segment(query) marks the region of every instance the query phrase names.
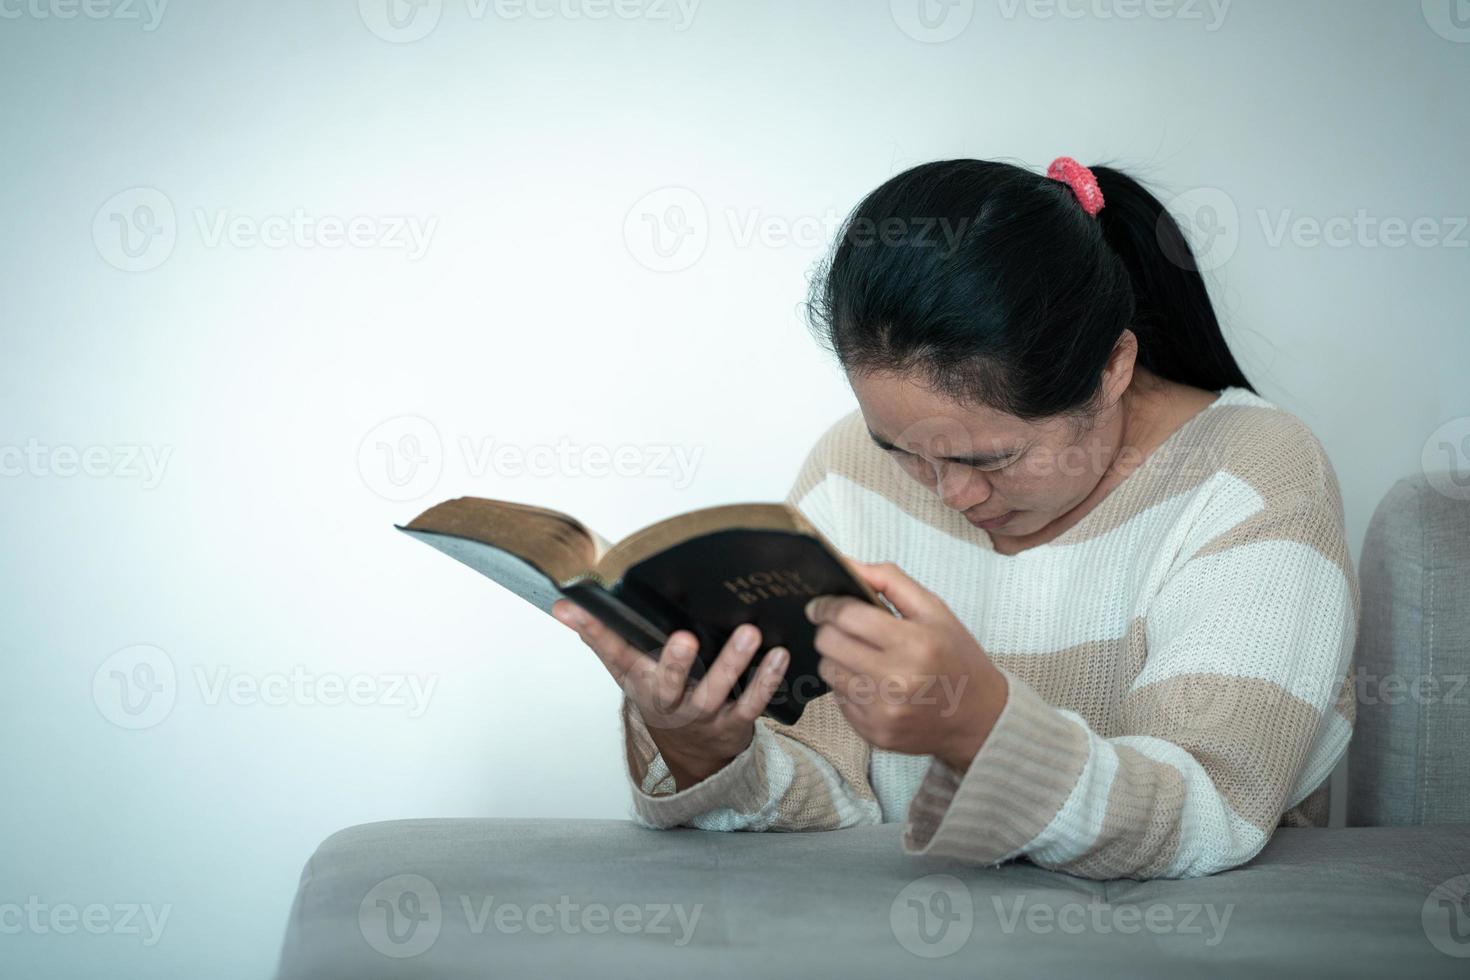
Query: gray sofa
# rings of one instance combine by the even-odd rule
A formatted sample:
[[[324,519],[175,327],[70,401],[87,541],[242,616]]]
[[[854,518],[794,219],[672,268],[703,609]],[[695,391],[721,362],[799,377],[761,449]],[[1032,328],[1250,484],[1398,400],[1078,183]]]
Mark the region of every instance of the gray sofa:
[[[1470,512],[1470,505],[1419,477],[1401,480],[1378,507],[1362,551],[1363,620],[1358,649],[1358,724],[1349,762],[1348,828],[1278,830],[1263,852],[1246,866],[1205,879],[1095,882],[1049,872],[1025,863],[986,869],[902,855],[897,824],[811,834],[741,834],[646,830],[629,822],[573,820],[418,820],[364,825],[334,834],[309,859],[290,913],[278,978],[624,977],[875,976],[1189,976],[1193,975],[1470,977]]]

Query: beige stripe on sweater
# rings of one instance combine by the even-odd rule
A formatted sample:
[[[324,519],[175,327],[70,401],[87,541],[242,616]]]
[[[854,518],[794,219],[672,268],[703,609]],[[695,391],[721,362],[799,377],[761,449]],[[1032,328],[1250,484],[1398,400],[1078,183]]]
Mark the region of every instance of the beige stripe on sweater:
[[[986,864],[1019,857],[1091,877],[1204,874],[1240,863],[1258,851],[1278,823],[1320,823],[1325,814],[1325,778],[1346,745],[1353,718],[1352,680],[1347,668],[1358,608],[1357,582],[1345,542],[1337,481],[1317,440],[1298,420],[1248,392],[1229,388],[1215,404],[1184,425],[1079,523],[1049,544],[1009,557],[872,445],[856,413],[835,424],[812,452],[789,495],[841,549],[863,560],[894,560],[947,602],[1004,672],[1010,685],[1007,706],[989,739],[963,777],[935,761],[912,791],[904,848]],[[778,830],[826,829],[879,819],[868,771],[871,754],[829,695],[811,704],[798,726],[762,722],[750,748],[717,775],[677,794],[635,712],[625,713],[636,817],[649,825]]]

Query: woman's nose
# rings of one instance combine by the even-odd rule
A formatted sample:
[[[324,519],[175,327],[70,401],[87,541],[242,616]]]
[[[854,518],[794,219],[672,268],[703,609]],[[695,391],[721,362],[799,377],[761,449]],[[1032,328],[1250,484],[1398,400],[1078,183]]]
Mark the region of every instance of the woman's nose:
[[[982,503],[988,499],[992,491],[990,484],[980,472],[971,467],[955,464],[939,463],[936,472],[936,491],[946,505],[954,510],[963,511]]]

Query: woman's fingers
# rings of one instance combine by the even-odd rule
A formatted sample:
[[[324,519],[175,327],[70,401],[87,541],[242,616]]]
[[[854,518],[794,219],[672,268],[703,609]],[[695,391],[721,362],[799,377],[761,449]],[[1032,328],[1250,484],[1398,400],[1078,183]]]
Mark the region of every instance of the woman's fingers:
[[[814,637],[814,646],[824,659],[832,660],[852,670],[881,675],[885,661],[891,662],[892,658],[863,640],[830,624],[819,625]]]
[[[630,684],[644,683],[651,678],[655,667],[654,661],[628,643],[595,617],[569,600],[559,600],[553,605],[552,612],[555,618],[572,628],[600,659],[615,681],[627,691]]]
[[[703,716],[710,716],[719,711],[728,699],[734,685],[749,664],[759,646],[760,632],[758,628],[748,623],[740,625],[731,635],[720,653],[689,698],[691,705]]]
[[[918,619],[935,612],[937,606],[942,606],[942,601],[909,576],[897,565],[891,562],[872,563],[854,562],[855,568],[871,588],[883,594],[906,619]]]
[[[762,714],[778,687],[789,665],[789,652],[783,647],[775,647],[766,654],[752,682],[738,698],[725,709],[731,719],[743,725],[752,723]]]
[[[685,696],[689,673],[695,658],[698,646],[697,638],[689,631],[679,630],[670,635],[660,656],[656,673],[656,692],[660,708],[667,711],[676,707]]]
[[[855,673],[828,656],[822,656],[818,663],[818,674],[837,694],[847,696],[847,689]]]
[[[611,675],[644,712],[658,718],[664,727],[678,727],[700,718],[727,718],[741,724],[749,724],[765,710],[789,664],[789,651],[778,647],[767,654],[751,683],[736,701],[730,702],[731,692],[760,647],[760,630],[749,623],[737,628],[697,686],[690,690],[689,675],[698,651],[698,639],[686,629],[671,633],[657,660],[632,646],[595,617],[569,600],[560,600],[551,607],[554,617],[574,630],[597,655]]]
[[[826,595],[812,599],[807,603],[805,611],[808,620],[819,628],[830,627],[866,644],[875,654],[885,647],[897,644],[911,624],[896,618],[888,612],[862,600],[847,596]]]

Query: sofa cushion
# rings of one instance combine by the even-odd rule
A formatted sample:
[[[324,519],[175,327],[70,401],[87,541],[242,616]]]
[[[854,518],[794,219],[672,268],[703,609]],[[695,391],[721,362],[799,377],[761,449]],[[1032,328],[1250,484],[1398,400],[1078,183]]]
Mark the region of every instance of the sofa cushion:
[[[328,838],[308,863],[291,913],[279,971],[281,980],[548,976],[722,978],[776,975],[800,977],[1007,976],[1169,977],[1210,972],[1265,978],[1331,975],[1464,977],[1470,968],[1470,865],[1470,828],[1281,829],[1256,861],[1205,879],[1097,882],[1049,872],[1025,863],[985,869],[900,853],[900,823],[821,833],[721,833],[692,830],[655,831],[617,820],[446,820],[371,823]]]
[[[1470,620],[1470,492],[1450,494],[1455,485],[1419,476],[1399,481],[1378,506],[1367,533],[1360,562],[1362,605],[1356,656],[1357,720],[1349,755],[1348,822],[1359,827],[1470,822]]]

